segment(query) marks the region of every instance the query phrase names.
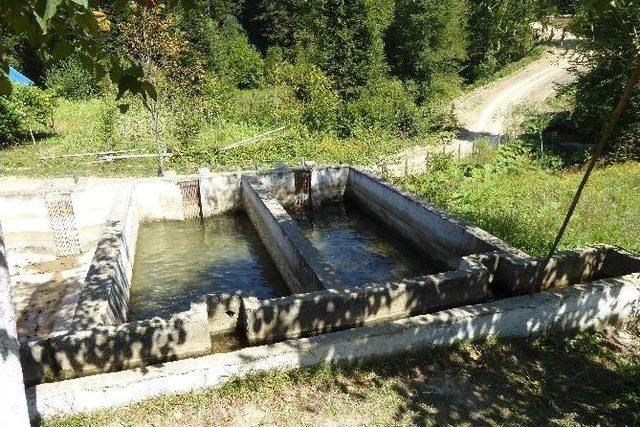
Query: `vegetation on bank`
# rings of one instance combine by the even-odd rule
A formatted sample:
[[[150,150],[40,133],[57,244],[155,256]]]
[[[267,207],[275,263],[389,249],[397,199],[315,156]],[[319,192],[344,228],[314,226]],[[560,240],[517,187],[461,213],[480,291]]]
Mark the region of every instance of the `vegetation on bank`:
[[[541,255],[546,253],[554,239],[583,174],[580,168],[565,170],[552,169],[533,158],[528,149],[520,143],[503,145],[497,150],[475,158],[459,162],[444,158],[432,164],[431,168],[423,174],[398,180],[400,186],[447,210],[532,255]],[[640,254],[640,164],[635,162],[598,167],[594,172],[571,222],[560,248],[569,249],[597,243],[614,244]]]
[[[232,380],[221,387],[182,395],[156,398],[128,406],[82,415],[45,420],[41,425],[46,427],[120,425],[124,426],[267,425],[375,425],[379,426],[501,424],[574,426],[581,425],[637,425],[640,421],[640,334],[636,325],[620,330],[607,329],[596,332],[586,332],[570,337],[552,334],[531,340],[502,340],[493,338],[481,343],[459,342],[451,348],[426,350],[391,360],[380,360],[361,366],[328,366],[290,371],[273,371]]]
[[[487,2],[448,0],[443,2],[392,0],[321,1],[309,2],[197,0],[193,9],[183,7],[184,2],[130,2],[129,7],[98,1],[91,5],[101,16],[97,32],[80,36],[64,29],[52,39],[42,38],[43,47],[30,46],[31,39],[5,31],[0,32],[0,50],[4,60],[28,74],[53,98],[79,101],[78,109],[88,107],[85,135],[93,142],[90,151],[138,149],[144,153],[170,151],[168,166],[185,172],[210,163],[218,170],[254,161],[261,163],[298,161],[302,158],[336,161],[367,161],[396,147],[418,141],[443,139],[452,136],[456,126],[445,104],[467,85],[488,77],[535,52],[536,37],[529,24],[553,12],[553,2],[491,0]],[[129,95],[116,101],[116,87],[96,75],[83,48],[86,35],[95,46],[138,64],[153,87],[154,97],[142,101]],[[43,155],[82,152],[89,142],[67,143],[64,129],[43,123],[34,130]],[[22,174],[41,165],[37,155],[26,149],[7,153],[3,173]],[[273,143],[220,156],[220,146],[284,126],[287,130],[261,142]],[[14,132],[0,132],[0,146],[15,147],[27,142],[26,126],[17,125]],[[153,160],[135,160],[136,164],[124,166],[122,171],[153,171]],[[57,9],[60,19],[80,13],[79,6],[61,3]],[[56,123],[63,123],[71,106],[63,104],[56,112]],[[69,172],[81,173],[92,169],[73,161]],[[337,147],[338,155],[326,154],[326,146]],[[99,171],[115,169],[101,164],[92,166]],[[129,106],[128,113],[120,115],[118,107]],[[22,152],[26,155],[21,161],[13,154]],[[57,15],[49,25],[60,24]],[[23,117],[22,109],[11,117]],[[51,172],[61,168],[45,166]],[[12,100],[17,94],[2,98]]]

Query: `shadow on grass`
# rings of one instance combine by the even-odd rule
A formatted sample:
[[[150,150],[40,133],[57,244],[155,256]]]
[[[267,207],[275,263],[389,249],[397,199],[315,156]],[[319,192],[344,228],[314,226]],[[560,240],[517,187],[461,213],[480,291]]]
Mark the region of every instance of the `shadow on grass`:
[[[637,356],[616,352],[600,334],[586,333],[567,339],[565,335],[555,334],[531,341],[523,340],[477,344],[462,344],[449,349],[438,349],[412,355],[393,364],[379,363],[370,368],[382,383],[392,380],[393,390],[403,399],[395,414],[396,422],[414,425],[504,424],[531,425],[567,424],[636,425],[640,422],[640,364]]]

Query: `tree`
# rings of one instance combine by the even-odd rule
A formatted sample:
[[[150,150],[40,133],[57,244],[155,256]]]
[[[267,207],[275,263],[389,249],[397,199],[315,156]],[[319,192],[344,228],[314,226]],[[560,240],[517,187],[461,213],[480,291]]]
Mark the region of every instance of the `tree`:
[[[593,1],[582,4],[575,15],[570,29],[579,36],[578,48],[581,53],[578,57],[576,70],[578,77],[576,84],[574,119],[577,128],[593,143],[605,127],[611,110],[615,104],[634,65],[634,61],[640,51],[640,8],[635,0],[619,0],[615,2],[603,1]],[[613,139],[614,147],[621,152],[626,152],[628,157],[640,158],[640,100],[636,97],[631,102],[621,119]]]
[[[435,2],[428,0],[397,0],[394,19],[387,33],[386,51],[392,72],[403,80],[414,80],[421,86],[420,95],[421,100],[427,97],[432,83],[438,76],[455,81],[462,63],[466,58],[467,37],[464,30],[468,8],[466,1],[456,0],[446,0]]]
[[[465,76],[471,80],[490,74],[509,63],[521,59],[533,46],[536,37],[529,24],[542,19],[550,14],[553,9],[552,3],[547,0],[471,0],[467,27],[469,40],[469,60]]]
[[[393,3],[389,1],[357,0],[320,0],[316,1],[296,0],[264,0],[256,2],[257,14],[252,18],[260,23],[261,33],[252,37],[266,41],[266,47],[278,46],[286,50],[289,61],[299,59],[316,65],[333,80],[339,92],[344,99],[354,99],[359,92],[375,75],[386,71],[383,49],[383,30],[389,25],[392,15]]]
[[[184,33],[176,25],[173,14],[162,4],[155,4],[148,6],[132,7],[130,15],[119,25],[129,55],[140,65],[145,76],[152,87],[153,95],[145,98],[145,105],[150,113],[151,121],[151,127],[158,153],[158,174],[164,174],[164,158],[166,147],[161,137],[161,115],[167,108],[173,94],[181,87],[188,91],[190,87],[197,84],[202,71],[199,63],[191,63],[189,68],[182,67],[181,63],[182,55],[187,49],[188,43]]]
[[[124,12],[133,4],[144,5],[155,5],[157,0],[116,0],[112,2],[96,0],[0,0],[0,25],[4,37],[13,36],[24,39],[33,48],[37,50],[46,58],[63,59],[75,53],[79,55],[84,67],[98,78],[108,76],[118,87],[119,97],[128,91],[146,98],[156,96],[152,84],[145,80],[141,64],[121,54],[119,50],[108,49],[100,41],[102,36],[110,31],[111,25],[110,18],[105,12],[107,4],[114,14]],[[8,70],[11,53],[4,44],[0,44],[0,94],[8,94],[11,90],[11,84],[8,78]],[[192,0],[179,0],[183,7],[188,8],[192,6]]]

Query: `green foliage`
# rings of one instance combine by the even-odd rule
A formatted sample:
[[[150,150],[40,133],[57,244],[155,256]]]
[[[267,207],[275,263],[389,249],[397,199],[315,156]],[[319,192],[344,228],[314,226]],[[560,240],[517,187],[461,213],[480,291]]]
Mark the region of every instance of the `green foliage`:
[[[581,130],[588,142],[595,142],[602,133],[627,82],[640,48],[640,35],[637,30],[640,26],[640,10],[635,0],[621,0],[614,2],[590,2],[580,7],[571,26],[571,30],[581,37],[578,47],[584,53],[583,58],[586,66],[579,77],[576,86],[573,119],[577,127]],[[614,147],[618,152],[617,157],[640,158],[640,130],[637,124],[640,123],[640,97],[635,96],[626,110],[616,130]]]
[[[347,104],[345,115],[343,119],[343,132],[362,130],[368,132],[374,130],[386,130],[400,137],[410,137],[417,136],[421,130],[422,119],[420,109],[416,106],[412,97],[405,89],[401,82],[395,79],[380,79],[372,82],[361,94],[357,99]]]
[[[22,139],[27,130],[25,124],[19,105],[13,97],[0,96],[0,147],[5,147],[18,142]]]
[[[144,0],[105,2],[104,9],[100,8],[103,3],[84,0],[3,0],[0,10],[0,24],[4,34],[22,36],[27,43],[37,49],[45,59],[56,61],[68,58],[74,51],[79,53],[84,67],[99,81],[106,76],[118,85],[119,95],[129,92],[144,98],[155,97],[154,87],[144,80],[141,64],[124,55],[122,49],[105,46],[103,37],[111,31],[111,17],[103,11],[111,12],[114,16],[129,11],[131,6],[145,7],[155,3]],[[8,66],[11,58],[7,51],[0,49],[0,94],[9,94],[12,86],[8,78]],[[187,9],[194,0],[182,0],[178,2]]]
[[[115,150],[115,143],[119,113],[116,104],[106,97],[101,100],[101,104],[98,113],[98,134],[105,150]]]
[[[88,99],[101,93],[101,86],[91,74],[81,63],[77,57],[71,57],[60,62],[48,70],[45,82],[46,86],[51,89],[59,96],[69,99]]]
[[[552,10],[552,5],[549,1],[527,0],[516,1],[506,0],[483,0],[470,2],[470,13],[467,26],[469,45],[469,61],[465,75],[472,81],[490,74],[509,63],[523,58],[534,46],[535,36],[530,26],[532,22],[545,19]]]
[[[262,37],[267,40],[270,46],[278,46],[285,49],[289,58],[302,59],[319,67],[333,80],[340,95],[346,99],[354,98],[373,76],[385,69],[382,45],[382,30],[388,24],[384,19],[390,19],[390,6],[388,1],[380,3],[362,0],[322,0],[313,2],[296,0],[283,1],[277,0],[263,0],[257,2],[260,12],[256,18],[262,25],[263,31]]]
[[[274,70],[271,77],[277,85],[284,84],[291,87],[297,99],[303,103],[303,113],[302,122],[312,131],[329,131],[335,128],[340,99],[338,93],[334,90],[332,81],[316,65],[300,61],[294,64],[282,63]]]
[[[5,147],[12,144],[16,144],[24,140],[29,131],[34,132],[45,129],[50,125],[53,114],[53,110],[55,103],[51,94],[36,87],[20,85],[15,87],[10,96],[0,96],[0,147]]]
[[[204,60],[208,69],[213,71],[218,76],[227,80],[232,84],[240,88],[256,88],[262,80],[264,68],[262,57],[255,47],[250,44],[246,33],[236,18],[230,15],[225,15],[220,22],[203,15],[191,15],[182,24],[190,41]]]
[[[437,160],[425,174],[397,180],[402,187],[494,234],[522,250],[533,255],[546,253],[559,228],[582,175],[581,171],[565,171],[549,170],[542,164],[524,146],[504,144],[499,151],[493,151],[479,157],[458,162],[451,160]],[[595,171],[561,245],[562,249],[609,242],[633,251],[639,251],[640,221],[638,206],[640,201],[640,165],[636,162],[599,169]],[[593,214],[608,211],[606,216]]]
[[[386,51],[393,73],[405,80],[415,80],[419,85],[418,95],[421,102],[434,92],[439,93],[441,82],[451,79],[457,83],[457,74],[462,62],[467,56],[466,47],[467,41],[464,29],[467,13],[467,1],[451,0],[434,2],[427,0],[397,0],[394,20],[387,33]]]

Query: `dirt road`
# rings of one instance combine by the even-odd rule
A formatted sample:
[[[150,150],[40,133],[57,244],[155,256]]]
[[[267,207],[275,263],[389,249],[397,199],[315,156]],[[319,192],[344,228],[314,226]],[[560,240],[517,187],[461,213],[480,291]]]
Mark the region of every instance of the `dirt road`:
[[[518,72],[478,88],[462,96],[454,101],[454,111],[461,125],[459,137],[443,146],[415,146],[387,158],[373,168],[384,175],[396,177],[423,172],[430,157],[435,153],[447,153],[459,157],[470,156],[474,150],[474,142],[479,138],[488,138],[493,144],[497,143],[505,132],[505,126],[511,109],[519,104],[541,102],[554,95],[560,87],[569,83],[575,78],[569,69],[571,61],[572,50],[549,45],[548,49],[541,58],[527,65]],[[570,46],[576,39],[566,37],[563,42]]]
[[[455,110],[462,127],[461,136],[463,140],[472,140],[479,136],[486,136],[496,141],[504,132],[505,123],[509,110],[518,104],[543,101],[553,95],[559,87],[571,82],[574,77],[569,71],[570,63],[570,58],[566,51],[558,48],[549,48],[542,58],[533,62],[517,73],[476,89],[455,101]]]

